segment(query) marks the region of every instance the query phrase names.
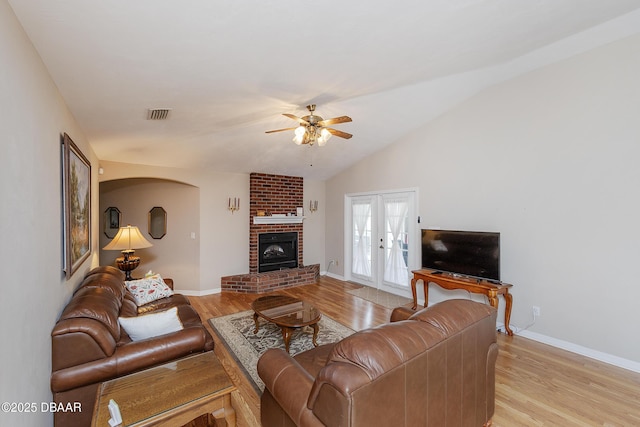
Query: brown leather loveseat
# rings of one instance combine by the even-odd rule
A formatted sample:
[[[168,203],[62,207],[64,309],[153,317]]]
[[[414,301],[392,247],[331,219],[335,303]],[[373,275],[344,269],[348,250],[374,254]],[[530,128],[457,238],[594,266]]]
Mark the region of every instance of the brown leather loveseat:
[[[192,354],[213,349],[213,339],[202,324],[198,315],[184,295],[174,294],[138,307],[132,295],[125,286],[123,273],[114,267],[99,267],[89,272],[62,313],[52,332],[52,365],[51,384],[54,400],[57,404],[80,404],[81,412],[56,412],[54,420],[57,426],[90,426],[98,385],[103,382]],[[118,317],[132,317],[169,310],[177,307],[177,316],[184,329],[155,337],[133,341],[119,323]],[[171,288],[173,283],[169,278],[164,281]]]
[[[490,306],[468,300],[448,300],[416,312],[401,307],[393,311],[391,323],[358,332],[337,343],[318,347],[292,357],[280,349],[267,350],[258,361],[258,373],[266,385],[261,400],[261,419],[263,427],[305,426],[382,426],[479,427],[489,423],[494,413],[495,381],[495,366],[498,350],[496,339],[496,310]]]

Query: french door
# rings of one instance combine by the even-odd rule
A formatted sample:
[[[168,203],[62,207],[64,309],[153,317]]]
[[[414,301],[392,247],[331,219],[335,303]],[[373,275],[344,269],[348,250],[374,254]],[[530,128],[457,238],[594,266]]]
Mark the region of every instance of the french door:
[[[345,246],[345,273],[347,279],[359,283],[397,294],[408,295],[410,282],[410,271],[416,268],[417,229],[416,224],[416,191],[406,191],[360,194],[346,196]]]

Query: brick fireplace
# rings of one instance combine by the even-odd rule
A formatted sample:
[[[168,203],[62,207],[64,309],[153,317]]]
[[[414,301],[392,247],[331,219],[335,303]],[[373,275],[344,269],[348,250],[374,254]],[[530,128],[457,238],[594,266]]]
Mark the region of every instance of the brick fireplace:
[[[291,214],[295,215],[297,207],[303,207],[303,178],[287,176],[252,173],[250,177],[250,206],[249,225],[250,229],[249,246],[249,273],[258,273],[259,256],[258,251],[259,246],[258,235],[262,233],[291,232],[298,232],[298,265],[303,266],[303,223],[257,224],[253,223],[259,209],[269,215],[284,215]]]
[[[303,226],[301,218],[296,217],[297,208],[304,206],[303,195],[303,177],[297,177],[256,173],[250,173],[249,231],[249,274],[244,274],[222,277],[221,281],[223,291],[230,291],[252,293],[262,293],[304,284],[314,283],[319,278],[319,264],[304,267],[303,260]],[[260,272],[260,235],[271,235],[280,233],[297,233],[297,268],[279,268],[264,272]],[[258,216],[258,211],[264,212],[265,216]]]

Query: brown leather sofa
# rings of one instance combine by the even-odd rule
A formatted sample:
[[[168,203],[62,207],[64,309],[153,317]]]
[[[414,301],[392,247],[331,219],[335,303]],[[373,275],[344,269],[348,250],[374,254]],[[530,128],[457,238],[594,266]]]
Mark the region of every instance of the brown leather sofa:
[[[214,345],[212,338],[203,325],[197,313],[184,295],[176,294],[138,307],[124,283],[124,274],[114,267],[97,267],[89,272],[62,313],[52,332],[52,363],[51,388],[55,402],[66,406],[68,402],[81,404],[81,412],[56,412],[54,416],[55,426],[90,426],[97,390],[101,382],[109,380],[183,357],[193,353],[212,350]],[[184,328],[175,332],[134,342],[119,325],[118,317],[132,317],[142,314],[166,310],[177,306],[177,314]],[[164,280],[172,288],[173,282],[169,279]]]
[[[383,426],[478,427],[489,424],[494,412],[495,382],[495,364],[498,352],[496,340],[496,310],[490,306],[468,300],[448,300],[416,312],[403,308],[394,309],[391,323],[358,332],[337,343],[317,347],[293,357],[279,349],[268,350],[258,361],[258,373],[266,385],[260,401],[262,427],[306,426]]]

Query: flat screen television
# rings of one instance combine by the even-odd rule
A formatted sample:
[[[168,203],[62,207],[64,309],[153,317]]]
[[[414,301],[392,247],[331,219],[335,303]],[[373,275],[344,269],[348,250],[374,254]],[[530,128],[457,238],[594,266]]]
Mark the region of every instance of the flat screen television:
[[[435,270],[443,272],[500,281],[500,233],[491,232],[442,230],[422,229],[422,268]]]

